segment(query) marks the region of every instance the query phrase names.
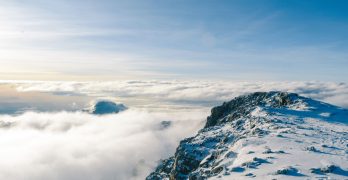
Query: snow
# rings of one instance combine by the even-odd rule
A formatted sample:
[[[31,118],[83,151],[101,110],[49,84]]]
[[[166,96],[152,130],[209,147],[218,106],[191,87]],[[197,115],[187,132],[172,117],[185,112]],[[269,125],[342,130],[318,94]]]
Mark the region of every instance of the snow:
[[[203,129],[194,137],[180,144],[181,145],[192,147],[187,152],[185,148],[179,149],[189,154],[192,152],[199,154],[200,150],[205,149],[203,155],[199,157],[202,161],[198,167],[194,167],[190,175],[206,176],[212,179],[277,179],[348,179],[348,111],[344,109],[324,103],[302,97],[298,97],[294,103],[280,107],[273,107],[271,98],[266,104],[256,106],[248,113],[238,118]],[[233,115],[230,114],[220,119],[227,119]],[[196,143],[199,143],[199,149],[195,149]],[[205,144],[206,141],[213,142],[212,144]],[[210,166],[203,166],[203,164],[210,164]]]
[[[227,176],[223,176],[223,179],[251,179],[247,175],[252,173],[255,179],[302,179],[306,177],[344,179],[348,177],[348,156],[347,152],[348,140],[348,126],[345,124],[338,124],[327,122],[327,119],[313,118],[306,118],[302,116],[294,116],[290,119],[287,114],[280,114],[272,115],[268,114],[267,119],[277,119],[282,121],[282,123],[287,122],[286,127],[281,129],[271,131],[272,133],[264,137],[248,137],[241,140],[229,147],[230,151],[235,153],[236,157],[229,159],[221,159],[227,169],[243,167],[243,163],[252,162],[254,158],[266,159],[268,163],[262,163],[254,168],[245,168],[243,172],[229,172]],[[318,174],[311,173],[311,168],[322,168],[330,165],[334,165],[341,168],[341,171],[336,173]],[[265,117],[265,112],[259,106],[250,114],[254,117]],[[290,167],[291,172],[288,174],[276,174],[277,170],[284,170],[284,167]],[[330,113],[318,113],[325,118],[330,116]],[[308,151],[306,147],[313,147],[318,151]],[[272,153],[264,153],[266,149],[271,149]],[[331,109],[317,109],[317,111],[323,111]],[[276,153],[281,150],[285,153]],[[270,130],[270,126],[264,126]],[[254,152],[250,154],[247,152]],[[276,135],[282,135],[280,137]],[[288,123],[293,123],[292,125]]]

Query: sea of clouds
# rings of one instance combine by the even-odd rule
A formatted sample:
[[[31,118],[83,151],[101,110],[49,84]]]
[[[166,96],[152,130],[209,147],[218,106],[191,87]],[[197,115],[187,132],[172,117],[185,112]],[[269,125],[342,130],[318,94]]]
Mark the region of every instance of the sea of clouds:
[[[154,100],[158,100],[164,102],[173,102],[181,104],[187,103],[194,105],[217,105],[224,101],[228,101],[237,96],[247,93],[259,91],[285,91],[297,93],[301,95],[334,104],[339,106],[348,107],[348,84],[344,83],[328,82],[310,82],[292,81],[270,82],[242,82],[220,81],[184,81],[179,80],[175,81],[122,81],[100,82],[56,82],[24,81],[10,81],[17,86],[17,90],[25,92],[29,91],[50,92],[63,95],[76,94],[91,96],[132,97],[145,97]],[[5,84],[10,82],[3,81]]]
[[[184,113],[151,113],[144,111],[130,109],[118,114],[100,116],[79,112],[63,112],[47,113],[29,112],[16,116],[0,115],[0,179],[38,179],[42,180],[53,179],[111,179],[143,179],[156,165],[161,158],[166,158],[173,153],[180,140],[188,136],[193,136],[195,131],[203,126],[204,112],[192,111]],[[161,121],[173,120],[172,124],[168,127],[162,125]]]
[[[274,90],[295,92],[305,96],[348,108],[348,85],[344,83],[322,82],[239,82],[181,81],[125,81],[103,82],[62,82],[4,81],[0,84],[12,84],[19,92],[38,92],[51,93],[60,96],[85,96],[98,98],[103,97],[118,97],[124,99],[144,99],[141,107],[128,105],[129,109],[120,113],[100,116],[86,113],[81,111],[35,112],[30,111],[19,114],[0,114],[0,179],[108,179],[143,179],[156,165],[161,158],[166,158],[174,153],[179,141],[186,137],[194,135],[203,125],[210,108],[239,95],[256,91],[269,91]],[[168,105],[158,109],[154,108],[163,104],[170,104],[181,108],[171,109]],[[162,121],[171,121],[172,123],[169,127],[163,126]]]

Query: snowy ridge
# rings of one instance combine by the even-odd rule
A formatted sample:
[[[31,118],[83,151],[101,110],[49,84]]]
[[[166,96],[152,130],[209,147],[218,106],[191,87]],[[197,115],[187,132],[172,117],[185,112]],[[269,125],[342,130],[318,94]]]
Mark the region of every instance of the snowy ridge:
[[[332,105],[299,96],[297,94],[281,92],[258,92],[238,97],[217,107],[213,108],[204,128],[195,136],[181,141],[174,156],[160,162],[157,168],[146,179],[214,179],[218,178],[227,179],[292,179],[296,178],[300,179],[323,178],[348,179],[348,111]]]

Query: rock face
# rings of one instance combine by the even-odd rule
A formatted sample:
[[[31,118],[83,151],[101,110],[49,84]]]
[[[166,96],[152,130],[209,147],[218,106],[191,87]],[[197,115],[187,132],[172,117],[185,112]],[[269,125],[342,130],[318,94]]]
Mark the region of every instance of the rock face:
[[[291,104],[295,104],[298,99],[298,94],[290,94],[282,92],[272,92],[268,93],[264,92],[257,92],[246,96],[242,96],[235,98],[235,99],[220,106],[214,107],[211,112],[211,116],[209,116],[206,123],[205,128],[217,125],[220,125],[228,121],[232,121],[248,114],[258,106],[263,106],[278,107],[287,106]],[[223,118],[228,115],[232,115],[227,118]]]
[[[111,101],[101,100],[103,101],[98,101],[88,110],[90,113],[100,115],[113,113],[117,113],[121,111],[123,111],[127,109],[127,107],[122,104],[117,104]]]
[[[318,177],[319,172],[321,178],[348,179],[348,111],[344,109],[297,95],[292,93],[280,92],[257,92],[247,95],[241,96],[212,109],[211,114],[208,118],[204,128],[200,130],[196,136],[182,140],[176,150],[174,156],[160,162],[158,166],[146,179],[150,180],[159,179],[205,179],[212,178],[235,179],[243,179],[252,177],[258,179],[266,179],[303,178]],[[326,167],[336,167],[326,171],[320,171]],[[316,151],[308,150],[313,147]]]

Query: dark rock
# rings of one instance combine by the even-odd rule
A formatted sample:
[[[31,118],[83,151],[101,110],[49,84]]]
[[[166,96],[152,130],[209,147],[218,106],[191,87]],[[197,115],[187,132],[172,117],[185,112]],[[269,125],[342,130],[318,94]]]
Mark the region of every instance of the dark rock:
[[[280,169],[275,172],[276,175],[293,175],[298,174],[298,170],[295,168],[290,166],[285,168]]]
[[[245,170],[245,168],[241,167],[237,166],[239,167],[233,167],[231,170],[231,172],[244,172]]]
[[[171,126],[172,122],[170,121],[161,121],[160,125],[160,129],[165,129]]]
[[[248,173],[246,174],[245,175],[245,176],[254,177],[255,177],[257,176],[252,173]]]
[[[261,164],[268,163],[270,163],[266,160],[261,158],[254,157],[252,161],[250,161],[242,163],[242,166],[248,168],[255,168],[261,165]]]
[[[217,174],[219,174],[223,169],[223,167],[219,166],[221,167],[217,167],[212,170],[212,173]]]
[[[277,151],[272,151],[272,150],[268,148],[269,149],[267,149],[262,153],[265,154],[270,154],[274,153],[279,154],[285,154],[285,151],[281,150]]]
[[[341,169],[337,166],[333,165],[329,165],[321,168],[313,168],[309,169],[311,170],[311,173],[319,174],[326,173],[332,173],[336,170]]]
[[[211,115],[207,119],[206,123],[205,128],[208,127],[218,125],[222,123],[227,120],[224,116],[231,115],[228,121],[232,121],[241,117],[246,114],[251,112],[255,107],[259,105],[263,105],[267,104],[273,107],[279,107],[286,106],[292,104],[294,99],[299,96],[297,94],[282,92],[256,92],[251,94],[237,97],[229,102],[224,102],[223,105],[215,107],[211,110]]]
[[[147,180],[161,180],[167,178],[169,178],[169,175],[173,167],[174,163],[174,157],[170,157],[170,158],[163,160],[162,159],[155,171],[150,174],[146,179]]]
[[[317,152],[321,152],[314,147],[315,146],[309,146],[311,147],[307,147],[306,150],[308,151]]]

